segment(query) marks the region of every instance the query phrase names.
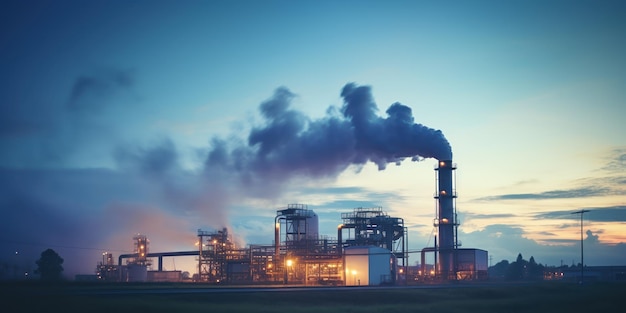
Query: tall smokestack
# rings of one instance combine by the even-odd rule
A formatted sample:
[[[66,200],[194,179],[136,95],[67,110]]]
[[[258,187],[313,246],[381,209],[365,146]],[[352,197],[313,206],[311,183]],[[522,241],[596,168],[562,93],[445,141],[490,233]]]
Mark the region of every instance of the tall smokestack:
[[[457,226],[455,206],[456,193],[453,170],[456,170],[456,164],[453,164],[451,160],[440,160],[437,167],[435,168],[437,179],[437,189],[435,197],[438,205],[436,223],[438,227],[439,245],[438,249],[440,264],[440,273],[442,278],[452,280],[456,279],[456,265],[455,252],[457,245],[456,226]]]

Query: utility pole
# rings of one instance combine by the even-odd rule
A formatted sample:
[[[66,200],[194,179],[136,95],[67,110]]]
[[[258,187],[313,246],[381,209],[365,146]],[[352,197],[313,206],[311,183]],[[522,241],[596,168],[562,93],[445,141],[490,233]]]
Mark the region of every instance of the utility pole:
[[[580,226],[581,246],[580,244],[581,250],[581,276],[580,283],[582,284],[584,280],[584,263],[583,244],[583,217],[584,213],[589,212],[589,210],[582,210],[574,212],[570,213],[572,214],[580,214]]]

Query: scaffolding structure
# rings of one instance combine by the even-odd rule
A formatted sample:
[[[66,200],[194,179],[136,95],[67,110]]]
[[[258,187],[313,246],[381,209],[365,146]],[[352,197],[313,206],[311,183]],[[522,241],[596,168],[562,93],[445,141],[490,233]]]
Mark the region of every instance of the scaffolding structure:
[[[229,238],[227,229],[225,228],[216,232],[209,232],[198,229],[198,246],[199,250],[198,255],[198,277],[200,281],[218,283],[227,280],[228,261],[241,257],[241,253],[237,253],[234,243]]]
[[[289,204],[286,209],[278,210],[275,220],[276,224],[275,242],[279,248],[277,251],[288,251],[294,254],[305,256],[313,252],[312,249],[316,246],[315,243],[318,238],[318,217],[313,211],[308,209],[306,205],[302,204]],[[278,246],[281,242],[283,246]]]
[[[149,267],[151,264],[149,257],[148,259],[149,246],[149,242],[146,235],[138,234],[133,237],[134,245],[134,250],[135,257],[131,259],[128,263],[136,266]]]
[[[118,268],[114,263],[113,254],[105,251],[102,255],[103,259],[97,266],[96,271],[96,279],[104,281],[116,281],[119,279]]]
[[[338,251],[340,246],[336,239],[319,235],[318,216],[304,204],[289,204],[285,209],[277,210],[275,221],[275,241],[273,275],[275,281],[281,281],[285,284],[296,283],[308,285],[313,284],[329,284],[336,285],[341,282],[342,268],[341,256]]]

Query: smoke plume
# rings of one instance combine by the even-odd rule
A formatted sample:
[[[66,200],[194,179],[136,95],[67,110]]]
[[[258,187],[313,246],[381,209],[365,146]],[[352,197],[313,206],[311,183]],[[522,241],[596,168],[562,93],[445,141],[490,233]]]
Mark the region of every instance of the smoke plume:
[[[451,159],[452,155],[450,145],[440,130],[436,130],[414,122],[411,109],[399,103],[392,104],[386,111],[387,118],[380,117],[369,86],[361,86],[351,83],[344,86],[341,92],[344,104],[339,108],[331,106],[324,117],[314,120],[300,112],[289,107],[295,95],[286,88],[282,87],[277,89],[272,97],[260,105],[260,112],[263,119],[262,125],[252,128],[247,140],[230,141],[214,138],[205,163],[205,170],[210,177],[236,175],[248,190],[254,191],[255,186],[262,185],[265,193],[268,187],[298,176],[305,176],[311,178],[334,177],[351,165],[361,166],[369,162],[375,163],[379,170],[384,170],[388,163],[399,163],[405,159],[419,160],[423,158]]]
[[[313,119],[290,106],[296,95],[284,87],[278,88],[270,98],[260,104],[261,123],[252,127],[245,138],[233,136],[226,138],[214,137],[205,155],[200,172],[191,171],[180,166],[179,153],[174,143],[167,139],[152,148],[125,146],[117,148],[115,158],[119,168],[129,175],[135,175],[146,180],[154,193],[167,207],[200,213],[210,218],[210,225],[219,228],[228,225],[228,211],[237,200],[239,206],[248,199],[275,199],[287,190],[289,185],[299,179],[334,179],[351,165],[358,169],[369,162],[375,163],[383,171],[389,162],[398,164],[407,158],[418,160],[423,158],[452,159],[450,145],[441,132],[416,123],[410,108],[399,103],[392,104],[386,111],[387,117],[380,117],[369,86],[346,84],[340,92],[344,103],[339,107],[331,106],[323,118]]]

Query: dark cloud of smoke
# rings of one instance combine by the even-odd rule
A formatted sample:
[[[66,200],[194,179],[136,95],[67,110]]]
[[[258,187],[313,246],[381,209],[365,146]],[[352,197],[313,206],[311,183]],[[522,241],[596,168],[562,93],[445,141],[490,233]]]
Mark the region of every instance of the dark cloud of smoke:
[[[376,163],[380,169],[384,169],[387,163],[396,163],[408,157],[415,160],[421,158],[431,158],[447,160],[452,159],[452,151],[449,143],[440,130],[436,130],[414,122],[411,108],[397,102],[391,105],[386,112],[388,117],[384,119],[376,115],[377,107],[373,100],[370,87],[347,84],[340,93],[344,99],[344,104],[342,111],[345,117],[350,120],[357,144],[355,148],[359,161],[365,159]]]
[[[228,225],[228,211],[235,200],[243,203],[249,198],[275,199],[285,192],[296,179],[332,179],[351,166],[356,166],[357,170],[368,162],[374,162],[381,171],[390,163],[398,163],[407,158],[451,158],[450,146],[441,132],[415,123],[410,108],[396,102],[388,108],[386,119],[377,115],[378,108],[372,96],[370,87],[347,84],[341,92],[344,102],[340,108],[330,107],[323,118],[312,119],[290,106],[296,95],[284,87],[278,88],[270,98],[260,104],[259,109],[263,121],[252,128],[246,138],[229,137],[229,139],[213,138],[204,158],[204,164],[199,171],[184,169],[180,164],[179,153],[174,143],[167,139],[149,148],[125,146],[116,149],[115,158],[120,169],[143,177],[147,183],[169,206],[187,211],[200,212],[210,218],[214,224]]]
[[[380,170],[384,170],[388,163],[399,163],[406,158],[417,160],[424,158],[451,159],[452,155],[449,143],[440,131],[415,123],[410,108],[399,103],[392,104],[386,112],[388,117],[384,118],[377,115],[378,108],[373,99],[370,87],[346,84],[340,92],[345,104],[340,108],[331,107],[323,118],[313,120],[297,110],[290,108],[291,101],[296,96],[286,88],[278,88],[272,97],[260,105],[260,113],[264,120],[262,125],[252,128],[247,140],[231,141],[214,138],[205,163],[205,170],[208,175],[222,176],[218,173],[226,173],[237,176],[247,187],[257,185],[269,186],[300,176],[312,178],[334,177],[352,165],[359,167],[369,162],[375,163]]]

